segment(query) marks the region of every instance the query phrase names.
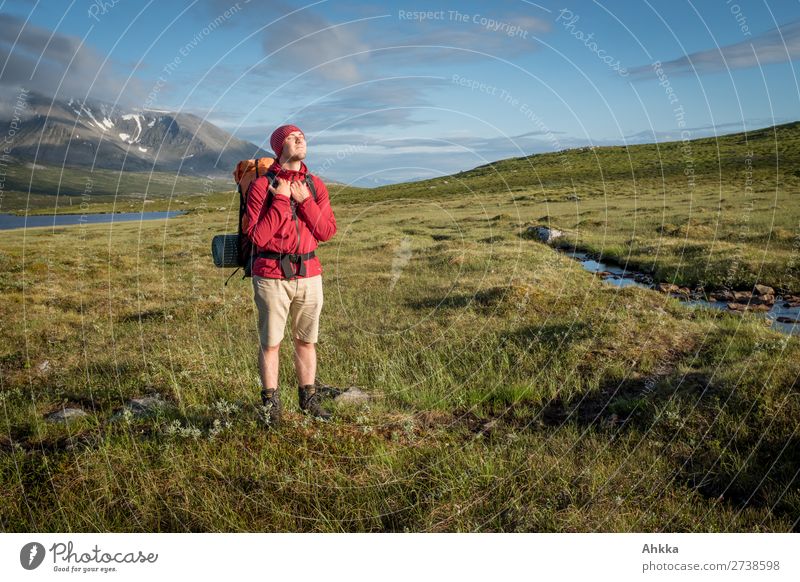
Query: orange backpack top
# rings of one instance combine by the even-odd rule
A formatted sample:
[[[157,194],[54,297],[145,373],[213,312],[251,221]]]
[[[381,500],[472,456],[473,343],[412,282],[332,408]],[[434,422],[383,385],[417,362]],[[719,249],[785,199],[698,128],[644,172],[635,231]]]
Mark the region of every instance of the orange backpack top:
[[[242,160],[238,162],[233,173],[234,180],[238,186],[238,190],[240,194],[240,199],[243,203],[239,206],[245,206],[247,194],[250,185],[257,177],[265,175],[270,166],[274,163],[274,159],[269,157],[262,157],[264,158]],[[249,225],[248,217],[243,208],[240,208],[240,218],[241,228],[240,233],[247,231]]]

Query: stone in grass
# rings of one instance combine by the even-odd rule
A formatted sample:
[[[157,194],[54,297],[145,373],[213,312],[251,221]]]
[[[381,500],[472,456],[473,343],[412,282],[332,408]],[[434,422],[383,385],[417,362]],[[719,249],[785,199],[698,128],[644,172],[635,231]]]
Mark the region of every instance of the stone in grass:
[[[557,229],[543,226],[529,226],[525,232],[525,238],[534,239],[544,243],[551,243],[557,238],[563,236],[563,232]]]
[[[72,419],[84,417],[88,416],[86,412],[79,408],[64,408],[46,416],[46,420],[50,422],[67,422]]]
[[[131,399],[125,406],[112,417],[112,420],[118,420],[126,416],[130,416],[134,418],[144,418],[155,414],[167,406],[167,402],[162,399],[159,393],[153,394],[155,395]]]
[[[370,395],[356,387],[350,387],[337,396],[333,399],[335,403],[356,404],[366,402],[370,400]]]

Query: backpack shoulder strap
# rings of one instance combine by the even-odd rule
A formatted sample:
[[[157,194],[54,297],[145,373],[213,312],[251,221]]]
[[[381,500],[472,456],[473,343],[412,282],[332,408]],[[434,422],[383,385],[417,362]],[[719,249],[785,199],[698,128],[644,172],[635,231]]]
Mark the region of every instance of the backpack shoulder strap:
[[[306,178],[306,183],[316,203],[318,201],[317,196],[316,187],[315,187],[312,174],[307,173]]]

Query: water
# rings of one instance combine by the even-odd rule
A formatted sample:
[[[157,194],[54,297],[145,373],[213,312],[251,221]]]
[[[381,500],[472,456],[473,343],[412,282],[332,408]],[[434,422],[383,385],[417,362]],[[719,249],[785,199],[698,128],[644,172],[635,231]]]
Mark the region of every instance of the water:
[[[130,221],[153,220],[171,218],[185,213],[185,211],[153,211],[144,212],[89,214],[82,215],[77,214],[36,215],[26,216],[0,213],[0,230],[39,227],[48,227],[72,225]]]
[[[609,271],[610,275],[603,277],[604,281],[620,288],[635,286],[651,289],[655,288],[652,280],[648,275],[613,265],[594,260],[582,252],[558,248],[559,251],[579,261],[587,271],[596,273]],[[800,323],[786,323],[777,321],[777,317],[789,317],[800,321],[800,307],[783,307],[784,301],[778,298],[768,312],[749,312],[770,319],[772,328],[791,335],[800,335]],[[690,307],[703,307],[735,313],[727,308],[727,302],[709,301],[695,297],[688,298],[680,295],[673,295]]]

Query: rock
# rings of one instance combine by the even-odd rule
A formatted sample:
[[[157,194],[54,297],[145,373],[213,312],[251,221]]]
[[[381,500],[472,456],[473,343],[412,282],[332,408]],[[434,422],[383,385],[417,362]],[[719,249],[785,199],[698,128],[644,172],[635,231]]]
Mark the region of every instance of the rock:
[[[721,290],[711,294],[711,298],[716,301],[723,302],[732,302],[735,300],[734,295],[731,291],[727,290]]]
[[[728,303],[728,308],[732,310],[739,311],[770,311],[770,306],[763,304],[749,304],[751,305],[740,303]]]
[[[800,323],[800,319],[785,316],[781,316],[776,318],[776,321],[783,323],[789,323],[791,324]]]
[[[613,275],[611,272],[607,271],[597,271],[593,272],[594,275],[603,278],[608,277]]]
[[[669,283],[658,283],[656,286],[656,290],[661,291],[659,292],[666,293],[677,292],[679,288],[677,285]]]
[[[41,374],[45,374],[50,371],[51,367],[49,360],[45,360],[38,364],[36,370]]]
[[[166,407],[168,403],[161,398],[160,394],[156,393],[155,395],[131,399],[123,408],[113,415],[112,420],[118,420],[128,414],[134,417],[139,418],[150,416],[156,413]]]
[[[760,295],[774,295],[774,289],[768,286],[757,284],[754,287],[755,294]]]
[[[745,291],[734,291],[733,294],[735,302],[739,302],[748,301],[752,298],[752,293]]]
[[[64,409],[54,412],[46,416],[46,420],[52,422],[67,422],[73,419],[88,416],[84,410],[77,408],[64,408]]]
[[[685,297],[687,297],[691,295],[692,291],[687,287],[681,287],[675,292]]]
[[[369,401],[371,397],[366,393],[356,387],[351,387],[339,395],[334,398],[334,402],[339,403],[359,403]]]
[[[757,304],[765,304],[770,305],[774,304],[775,300],[775,296],[771,294],[764,294],[766,295],[754,296],[752,299],[752,303]]]
[[[525,233],[526,238],[531,238],[541,241],[539,242],[549,243],[559,237],[563,236],[563,232],[556,229],[543,226],[529,226]]]

